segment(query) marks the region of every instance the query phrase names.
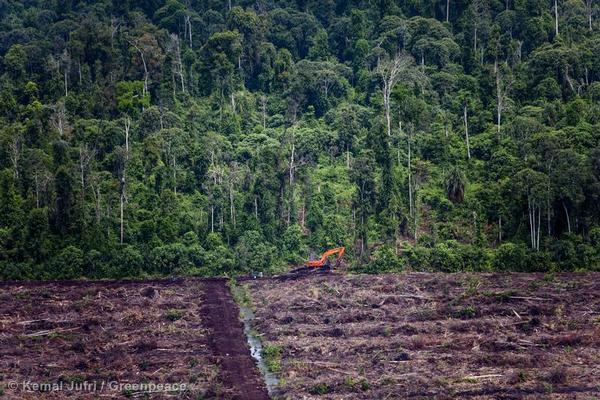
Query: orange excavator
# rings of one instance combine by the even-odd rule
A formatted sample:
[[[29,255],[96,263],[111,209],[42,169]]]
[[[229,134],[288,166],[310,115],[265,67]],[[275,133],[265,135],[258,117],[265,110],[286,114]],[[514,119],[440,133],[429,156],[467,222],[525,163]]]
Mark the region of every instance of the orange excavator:
[[[292,273],[298,273],[318,271],[324,272],[333,270],[342,266],[344,253],[345,253],[345,247],[339,247],[328,250],[322,254],[320,258],[316,260],[310,260],[305,263],[302,267],[289,271]],[[331,259],[335,256],[334,260]]]

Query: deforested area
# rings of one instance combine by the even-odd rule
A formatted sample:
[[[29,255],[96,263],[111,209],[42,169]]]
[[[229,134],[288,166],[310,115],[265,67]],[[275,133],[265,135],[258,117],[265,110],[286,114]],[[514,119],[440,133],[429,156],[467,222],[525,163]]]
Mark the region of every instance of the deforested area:
[[[117,282],[69,282],[0,284],[0,388],[3,399],[71,398],[75,399],[120,398],[140,398],[162,399],[171,396],[186,399],[194,399],[220,394],[223,399],[229,398],[220,380],[218,360],[211,351],[208,339],[210,331],[205,328],[200,309],[203,304],[203,285],[198,281],[173,281]]]
[[[299,279],[254,281],[247,286],[256,310],[255,328],[262,337],[268,364],[278,374],[281,384],[278,399],[314,398],[333,399],[454,399],[458,398],[495,399],[595,399],[600,395],[600,285],[599,274],[432,274],[412,273],[401,275],[374,275],[320,276]]]

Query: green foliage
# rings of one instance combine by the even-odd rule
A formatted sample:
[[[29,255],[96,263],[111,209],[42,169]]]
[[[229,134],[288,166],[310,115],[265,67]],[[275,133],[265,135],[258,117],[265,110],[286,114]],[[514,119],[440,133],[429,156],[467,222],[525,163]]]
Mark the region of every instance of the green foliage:
[[[246,272],[256,271],[261,272],[266,272],[270,270],[274,267],[274,262],[277,251],[275,247],[265,242],[258,231],[249,230],[243,233],[238,242],[235,249],[235,252],[241,271]]]
[[[13,77],[18,78],[24,74],[27,61],[27,57],[24,46],[16,44],[9,48],[4,57],[4,67],[10,72]]]
[[[151,260],[150,267],[153,270],[165,275],[170,275],[178,273],[181,274],[190,268],[190,262],[188,256],[186,247],[180,243],[175,243],[173,244],[156,247],[151,251],[150,260]]]
[[[84,255],[82,250],[74,246],[68,246],[61,251],[53,260],[52,265],[52,276],[64,279],[69,279],[81,277],[83,275]]]
[[[304,239],[304,234],[301,227],[298,225],[290,225],[284,233],[282,241],[284,256],[286,261],[293,264],[301,262],[302,256],[305,252]]]
[[[180,310],[173,309],[169,309],[165,315],[165,319],[170,320],[168,321],[174,322],[180,319],[184,316],[184,312]]]
[[[503,243],[494,253],[494,255],[492,263],[495,270],[502,271],[510,270],[525,271],[527,267],[528,263],[527,264],[528,253],[527,249],[522,245],[513,243]]]
[[[324,383],[319,383],[310,388],[309,392],[314,395],[322,395],[330,393],[332,389],[328,384]]]
[[[144,264],[142,255],[134,246],[128,245],[115,248],[112,252],[112,256],[110,262],[109,277],[116,278],[135,277],[140,275]]]
[[[262,351],[262,356],[269,371],[274,373],[278,373],[281,368],[281,353],[282,349],[281,346],[268,344],[265,344]]]
[[[150,98],[149,94],[143,92],[144,82],[140,81],[122,81],[117,83],[116,87],[117,107],[120,112],[131,115],[137,115],[143,107],[148,107],[150,104]]]
[[[449,17],[442,6],[415,2],[375,2],[261,1],[260,11],[246,0],[229,7],[214,1],[162,1],[124,2],[101,0],[93,2],[0,2],[0,260],[0,279],[200,275],[233,275],[253,271],[274,272],[332,247],[347,246],[346,257],[355,270],[373,273],[408,269],[428,271],[575,271],[600,268],[600,30],[595,17],[590,30],[581,4],[559,15],[560,34],[556,36],[549,4],[464,2],[452,4]],[[592,4],[591,17],[597,15],[598,5]]]
[[[374,251],[370,261],[361,271],[372,273],[397,272],[401,272],[403,268],[403,260],[395,254],[394,250],[388,246],[381,246]]]

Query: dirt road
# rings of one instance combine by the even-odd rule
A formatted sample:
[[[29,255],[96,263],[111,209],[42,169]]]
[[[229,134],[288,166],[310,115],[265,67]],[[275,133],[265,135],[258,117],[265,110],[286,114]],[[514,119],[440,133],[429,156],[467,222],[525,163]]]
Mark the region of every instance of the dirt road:
[[[243,326],[239,318],[239,310],[233,299],[224,279],[216,279],[203,282],[204,288],[204,300],[201,310],[205,328],[212,332],[209,336],[209,347],[213,354],[214,361],[219,367],[219,380],[223,385],[223,392],[213,394],[218,398],[253,400],[265,400],[269,398],[264,382],[250,353],[243,331]]]

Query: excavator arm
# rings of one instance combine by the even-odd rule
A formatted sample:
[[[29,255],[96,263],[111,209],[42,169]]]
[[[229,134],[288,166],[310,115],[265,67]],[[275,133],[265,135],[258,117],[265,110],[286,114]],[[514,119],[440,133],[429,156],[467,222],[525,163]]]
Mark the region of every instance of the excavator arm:
[[[339,264],[345,252],[345,247],[339,247],[337,248],[331,249],[323,253],[320,259],[317,260],[307,261],[306,266],[311,267],[317,268],[322,267],[328,265],[329,257],[336,255],[335,262],[337,267]]]

